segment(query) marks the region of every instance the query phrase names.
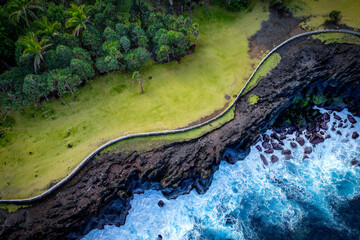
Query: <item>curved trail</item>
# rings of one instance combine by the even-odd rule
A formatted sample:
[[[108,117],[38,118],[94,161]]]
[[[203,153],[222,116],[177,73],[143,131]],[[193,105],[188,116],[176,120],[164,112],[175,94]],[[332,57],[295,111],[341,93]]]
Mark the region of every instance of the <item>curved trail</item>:
[[[64,184],[68,181],[74,176],[99,152],[112,145],[123,140],[139,137],[156,136],[163,135],[180,133],[192,130],[201,127],[214,121],[218,119],[228,112],[235,104],[242,95],[242,94],[254,76],[257,71],[262,65],[272,54],[283,46],[296,39],[306,36],[314,35],[324,33],[345,33],[354,35],[360,37],[360,33],[355,31],[347,30],[320,30],[308,32],[293,36],[280,44],[270,51],[262,60],[252,74],[233,102],[221,113],[215,117],[205,122],[192,126],[184,128],[174,130],[170,130],[155,132],[139,133],[135,134],[127,135],[120,137],[108,142],[95,150],[90,154],[68,175],[63,179],[46,191],[36,196],[30,198],[24,199],[16,199],[0,200],[0,203],[27,204],[32,203],[36,201],[44,198],[55,191]]]

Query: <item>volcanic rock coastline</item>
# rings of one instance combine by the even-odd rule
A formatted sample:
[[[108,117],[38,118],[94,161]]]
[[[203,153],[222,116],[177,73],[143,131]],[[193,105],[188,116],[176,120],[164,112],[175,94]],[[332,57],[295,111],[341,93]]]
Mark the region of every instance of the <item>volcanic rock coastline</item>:
[[[279,65],[252,90],[247,94],[256,94],[259,98],[257,103],[251,104],[247,101],[248,95],[243,96],[236,104],[234,119],[221,127],[197,139],[185,142],[171,144],[146,152],[108,152],[95,157],[80,173],[53,194],[29,207],[10,213],[5,210],[0,210],[0,239],[77,239],[94,228],[101,228],[106,224],[122,225],[130,208],[130,201],[133,194],[142,192],[147,189],[159,189],[168,198],[175,198],[194,189],[200,194],[205,193],[211,183],[213,175],[222,160],[234,161],[228,155],[238,155],[238,160],[245,159],[251,145],[265,139],[260,147],[262,151],[282,151],[284,156],[290,156],[289,149],[284,149],[281,144],[284,129],[288,128],[299,132],[304,130],[304,135],[298,135],[294,144],[301,146],[304,137],[308,137],[315,144],[326,139],[321,133],[321,129],[334,127],[324,123],[328,118],[312,108],[315,103],[328,109],[340,110],[346,107],[357,117],[360,112],[360,45],[336,44],[323,45],[319,40],[306,37],[283,47],[278,51],[282,59]],[[265,165],[279,161],[278,156],[268,158],[263,155],[258,156]],[[336,130],[341,133],[341,124],[350,124],[354,120],[350,118],[337,120]],[[273,136],[259,137],[271,126],[274,131]],[[305,149],[304,155],[312,154],[310,149]],[[358,138],[357,133],[351,137]]]

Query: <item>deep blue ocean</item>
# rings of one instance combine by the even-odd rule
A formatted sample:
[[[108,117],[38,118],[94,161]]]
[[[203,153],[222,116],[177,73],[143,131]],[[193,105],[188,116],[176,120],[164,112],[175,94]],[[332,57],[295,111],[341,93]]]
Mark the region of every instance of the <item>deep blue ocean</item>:
[[[147,191],[143,194],[135,196],[131,203],[132,207],[127,217],[125,225],[119,227],[107,226],[102,230],[94,229],[82,239],[87,240],[109,239],[120,240],[139,240],[146,239],[153,240],[162,239],[166,240],[189,239],[205,240],[220,239],[360,239],[360,167],[352,164],[356,160],[360,160],[360,137],[356,140],[351,138],[353,131],[360,132],[360,118],[355,118],[357,122],[352,129],[351,124],[347,123],[347,127],[341,129],[342,136],[330,130],[333,121],[337,122],[331,113],[331,121],[328,125],[330,129],[324,134],[330,134],[331,138],[317,145],[307,159],[303,160],[305,146],[313,146],[307,141],[303,147],[291,148],[290,143],[295,137],[295,133],[284,140],[285,147],[292,150],[292,160],[285,160],[280,151],[274,151],[280,160],[275,163],[270,163],[270,156],[262,153],[268,157],[269,165],[265,166],[260,158],[259,151],[253,146],[250,153],[244,161],[239,161],[232,165],[222,161],[219,169],[215,174],[210,189],[203,195],[198,195],[194,190],[187,195],[183,195],[173,200],[168,200],[158,191]],[[337,114],[345,120],[348,112],[345,110]],[[157,203],[161,200],[166,204],[161,209]]]

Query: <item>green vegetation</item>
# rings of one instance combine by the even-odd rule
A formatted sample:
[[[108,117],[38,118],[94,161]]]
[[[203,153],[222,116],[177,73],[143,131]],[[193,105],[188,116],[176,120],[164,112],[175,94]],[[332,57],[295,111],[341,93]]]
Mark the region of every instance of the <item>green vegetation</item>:
[[[52,98],[37,105],[33,105],[22,112],[11,112],[8,119],[16,122],[3,132],[0,150],[0,195],[3,199],[10,198],[21,198],[33,196],[43,192],[50,183],[58,181],[68,174],[92,151],[108,141],[127,134],[174,129],[186,126],[206,116],[210,115],[216,110],[222,109],[234,99],[226,100],[225,95],[232,96],[239,92],[260,60],[250,58],[248,39],[260,29],[261,23],[268,18],[269,12],[265,10],[267,4],[260,2],[253,6],[251,12],[231,13],[216,7],[208,7],[208,15],[204,9],[194,9],[192,21],[200,23],[199,33],[201,37],[197,43],[198,48],[193,54],[183,57],[180,64],[175,61],[163,64],[158,64],[152,60],[147,61],[141,72],[143,76],[144,94],[140,93],[138,83],[131,82],[132,74],[128,73],[114,72],[92,79],[81,89],[73,89],[69,83],[77,80],[63,69],[54,71],[53,77],[61,78],[60,85],[56,86],[55,93],[65,88],[64,93],[60,93],[66,105],[60,100]],[[87,44],[101,51],[101,46],[97,48],[96,33],[89,26],[83,33],[87,32]],[[73,46],[78,46],[78,39],[68,34],[59,34],[62,40]],[[78,59],[85,61],[87,54],[81,53],[73,48],[72,53]],[[119,27],[114,30],[120,33],[125,28]],[[59,17],[58,22],[66,21]],[[67,51],[65,46],[60,51]],[[60,58],[66,57],[59,53]]]
[[[167,135],[144,137],[140,137],[132,139],[121,141],[109,147],[102,151],[102,153],[109,152],[132,151],[136,150],[139,153],[148,151],[155,148],[170,144],[176,142],[181,142],[190,140],[196,138],[200,137],[205,134],[211,131],[219,128],[234,118],[234,113],[235,107],[232,107],[229,111],[220,118],[213,122],[202,127],[185,132],[181,133]]]
[[[250,91],[252,89],[259,83],[261,79],[265,78],[271,71],[273,69],[279,64],[281,60],[281,56],[277,53],[275,53],[270,56],[269,57],[258,70],[254,75],[253,77],[244,90],[243,95],[244,95]]]
[[[360,29],[360,17],[359,13],[360,5],[360,1],[356,0],[340,0],[336,1],[322,0],[290,0],[292,1],[287,1],[285,5],[288,7],[295,17],[304,17],[306,20],[301,24],[304,29],[311,30],[324,29],[321,25],[330,20],[329,15],[333,10],[340,11],[342,16],[338,24],[345,24],[356,29]]]
[[[253,105],[257,103],[259,98],[257,95],[251,94],[248,96],[248,101],[250,105]]]
[[[26,205],[22,205],[12,204],[8,204],[0,203],[0,209],[4,209],[8,211],[10,213],[11,213],[15,212],[21,208],[26,208],[30,206]]]
[[[319,34],[311,36],[315,39],[318,39],[323,42],[327,45],[333,43],[337,43],[356,44],[360,44],[360,37],[351,34],[339,33],[328,33],[324,34]]]

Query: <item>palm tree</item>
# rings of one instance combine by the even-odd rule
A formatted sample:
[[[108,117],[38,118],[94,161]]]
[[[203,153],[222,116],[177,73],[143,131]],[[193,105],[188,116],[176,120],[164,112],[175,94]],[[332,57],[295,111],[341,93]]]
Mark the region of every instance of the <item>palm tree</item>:
[[[38,34],[43,34],[46,36],[51,37],[59,33],[58,32],[57,30],[61,27],[61,25],[58,21],[52,22],[54,23],[49,22],[48,18],[45,16],[43,16],[41,20],[39,20],[35,21],[39,29],[35,32]]]
[[[25,21],[26,24],[29,28],[29,18],[37,18],[36,13],[35,15],[34,10],[38,9],[39,10],[44,10],[42,6],[41,5],[41,1],[37,0],[15,0],[10,2],[9,2],[6,7],[9,8],[10,13],[9,18],[10,22],[15,25],[20,22],[21,19]]]
[[[143,92],[144,94],[143,86],[142,76],[143,77],[139,72],[140,71],[135,71],[132,76],[132,80],[134,81],[134,80],[136,81],[137,80],[140,86],[142,94]]]
[[[22,60],[29,56],[34,56],[34,69],[36,73],[39,68],[40,68],[40,64],[41,60],[45,61],[44,60],[43,56],[45,52],[45,50],[52,44],[47,44],[48,40],[47,38],[41,38],[43,39],[39,42],[35,33],[31,32],[28,35],[24,36],[19,39],[19,44],[23,46],[24,48],[23,53],[20,59]]]
[[[70,8],[67,12],[72,16],[66,21],[65,26],[67,28],[74,28],[73,32],[74,36],[79,36],[81,30],[86,29],[86,25],[89,21],[89,17],[86,16],[89,10],[90,9],[84,9],[85,7],[85,5],[78,6],[73,4],[71,4],[71,10]]]

